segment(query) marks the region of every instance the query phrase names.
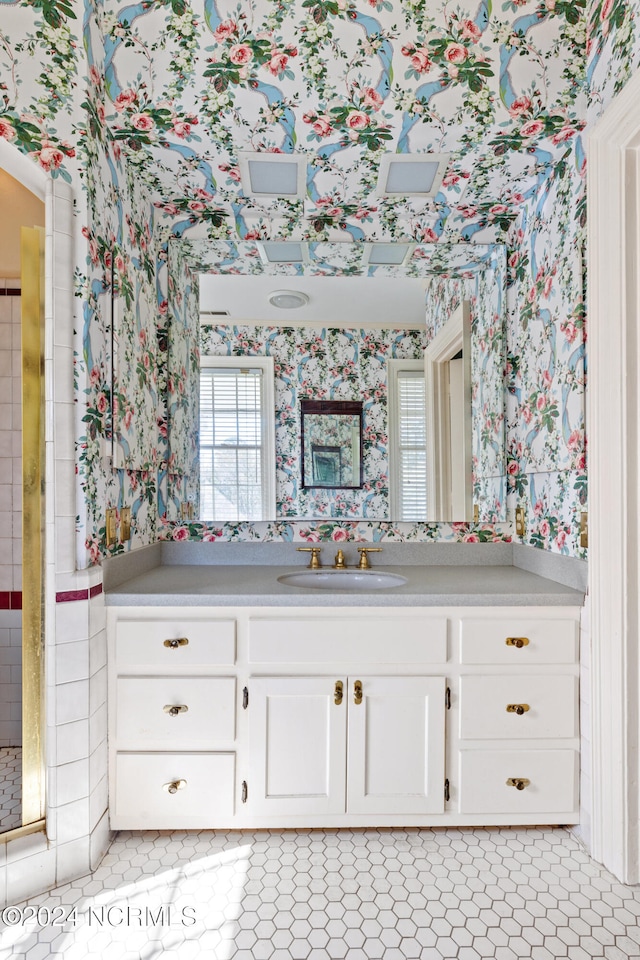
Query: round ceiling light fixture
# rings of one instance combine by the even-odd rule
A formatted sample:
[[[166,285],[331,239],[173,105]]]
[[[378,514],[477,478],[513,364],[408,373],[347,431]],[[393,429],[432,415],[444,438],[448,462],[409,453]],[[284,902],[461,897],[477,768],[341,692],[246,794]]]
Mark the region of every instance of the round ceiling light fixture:
[[[289,290],[276,290],[269,294],[268,299],[270,304],[277,308],[288,309],[293,309],[301,307],[309,302],[309,297],[305,294],[301,292]]]

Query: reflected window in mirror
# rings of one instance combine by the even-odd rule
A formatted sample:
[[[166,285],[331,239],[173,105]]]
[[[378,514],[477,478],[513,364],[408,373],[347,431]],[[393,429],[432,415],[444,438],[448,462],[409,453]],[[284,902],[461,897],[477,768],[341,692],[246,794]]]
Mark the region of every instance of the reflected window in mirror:
[[[390,517],[402,521],[423,520],[427,515],[427,451],[424,366],[423,360],[389,360],[387,364],[388,376],[388,417],[390,492]]]
[[[200,387],[199,449],[200,513],[202,518],[226,522],[264,520],[275,516],[275,465],[273,359],[269,357],[223,357],[203,356],[201,360]]]

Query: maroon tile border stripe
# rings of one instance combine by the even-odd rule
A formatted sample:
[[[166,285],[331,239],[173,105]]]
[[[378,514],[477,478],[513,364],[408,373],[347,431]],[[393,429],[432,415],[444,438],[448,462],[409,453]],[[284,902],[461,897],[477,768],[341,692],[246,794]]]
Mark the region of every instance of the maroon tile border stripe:
[[[88,589],[65,591],[56,593],[56,602],[59,603],[90,599],[104,592],[102,584],[97,584]],[[0,610],[22,610],[22,591],[0,591]]]
[[[20,288],[0,288],[0,296],[21,296],[21,292],[22,292]]]
[[[56,603],[60,603],[90,599],[102,593],[103,588],[101,584],[97,584],[88,589],[64,591],[56,593]]]
[[[0,610],[22,610],[22,591],[0,591]]]

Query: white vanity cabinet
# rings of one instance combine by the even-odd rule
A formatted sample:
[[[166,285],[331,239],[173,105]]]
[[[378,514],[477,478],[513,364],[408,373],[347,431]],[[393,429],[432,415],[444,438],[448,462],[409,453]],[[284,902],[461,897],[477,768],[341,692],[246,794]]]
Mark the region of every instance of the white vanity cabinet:
[[[199,827],[211,819],[228,819],[234,817],[236,780],[236,627],[234,618],[194,618],[187,615],[164,618],[156,611],[145,619],[123,616],[116,619],[109,631],[109,672],[110,806],[112,826],[117,829]]]
[[[578,822],[579,744],[578,713],[578,607],[208,607],[112,607],[108,607],[109,671],[110,814],[113,829],[228,828],[541,824]]]
[[[528,618],[513,613],[507,618],[466,616],[460,619],[459,813],[471,815],[501,813],[531,818],[542,816],[554,821],[570,822],[577,807],[579,718],[578,713],[578,622],[566,617]]]
[[[395,814],[422,815],[444,811],[445,683],[444,677],[397,677],[361,675],[357,677],[285,677],[252,679],[249,727],[251,793],[247,799],[250,812],[267,816]]]

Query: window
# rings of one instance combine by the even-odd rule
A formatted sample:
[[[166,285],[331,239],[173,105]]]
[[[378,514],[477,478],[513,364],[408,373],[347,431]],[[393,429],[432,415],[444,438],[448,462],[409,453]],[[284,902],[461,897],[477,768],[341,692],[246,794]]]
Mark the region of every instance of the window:
[[[209,357],[201,357],[200,390],[200,517],[221,522],[230,521],[274,519],[275,515],[275,419],[273,389],[273,359],[265,357]]]
[[[399,521],[426,520],[427,514],[427,474],[424,364],[422,360],[389,360],[388,365],[388,403],[389,419],[388,423],[390,476],[390,503],[391,519]]]

